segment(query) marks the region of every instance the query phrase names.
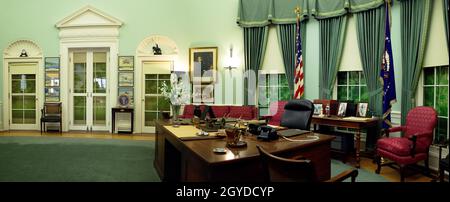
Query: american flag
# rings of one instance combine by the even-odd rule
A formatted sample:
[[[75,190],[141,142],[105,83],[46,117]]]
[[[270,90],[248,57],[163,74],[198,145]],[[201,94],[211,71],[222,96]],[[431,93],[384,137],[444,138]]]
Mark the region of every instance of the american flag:
[[[296,61],[295,65],[296,65],[295,71],[294,90],[294,99],[299,99],[303,96],[304,92],[304,73],[303,68],[302,49],[302,45],[300,27],[300,20],[301,19],[297,18],[296,41]]]

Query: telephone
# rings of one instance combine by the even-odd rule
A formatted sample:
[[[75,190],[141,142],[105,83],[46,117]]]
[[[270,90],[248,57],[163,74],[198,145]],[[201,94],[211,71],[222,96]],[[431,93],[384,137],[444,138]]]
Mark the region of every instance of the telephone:
[[[258,128],[259,136],[258,134],[257,139],[263,140],[266,141],[274,140],[278,139],[278,137],[277,133],[275,129],[269,126],[261,126]]]

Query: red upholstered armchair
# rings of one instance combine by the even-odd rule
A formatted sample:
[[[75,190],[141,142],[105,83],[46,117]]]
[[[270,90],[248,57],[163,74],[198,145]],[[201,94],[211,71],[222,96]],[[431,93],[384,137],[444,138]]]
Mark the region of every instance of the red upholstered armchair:
[[[377,145],[377,154],[376,159],[377,165],[376,173],[379,174],[382,166],[388,165],[391,166],[395,163],[395,164],[399,165],[400,177],[400,181],[404,183],[404,171],[406,166],[424,160],[427,171],[429,171],[429,148],[433,140],[433,132],[437,122],[437,113],[433,108],[420,106],[422,107],[417,107],[408,112],[406,119],[406,125],[392,128],[386,131],[386,137],[378,140]],[[399,137],[389,138],[389,132],[404,132],[404,137]],[[381,157],[386,158],[393,161],[393,162],[381,164]]]
[[[278,102],[274,102],[270,103],[269,110],[269,115],[263,116],[261,117],[265,119],[266,119],[269,125],[281,126],[280,125],[281,119],[284,112],[284,107],[287,103],[289,101],[276,101]]]

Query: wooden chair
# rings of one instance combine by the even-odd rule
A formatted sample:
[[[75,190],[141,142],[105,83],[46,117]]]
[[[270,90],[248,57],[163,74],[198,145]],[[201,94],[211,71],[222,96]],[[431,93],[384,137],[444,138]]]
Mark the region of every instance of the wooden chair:
[[[313,164],[310,160],[300,157],[293,159],[288,159],[275,156],[271,154],[266,151],[261,147],[258,144],[257,147],[260,153],[260,156],[265,175],[264,177],[266,182],[316,182],[318,181],[315,169]],[[327,181],[325,182],[341,182],[351,177],[351,182],[355,182],[358,173],[358,169],[352,169],[343,172]]]
[[[43,129],[46,130],[45,123],[48,122],[59,123],[59,132],[62,132],[62,103],[58,102],[57,103],[53,102],[45,102],[44,105],[43,109],[41,109],[41,118],[40,122],[41,130],[41,134],[43,131]]]

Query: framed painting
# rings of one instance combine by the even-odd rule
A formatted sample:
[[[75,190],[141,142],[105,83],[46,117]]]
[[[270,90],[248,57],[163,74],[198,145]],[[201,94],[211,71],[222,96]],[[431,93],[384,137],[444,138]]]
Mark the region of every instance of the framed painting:
[[[134,91],[133,87],[119,87],[118,90],[118,95],[122,95],[125,94],[129,96],[130,100],[130,105],[133,105],[133,91]]]
[[[118,77],[119,88],[120,87],[132,87],[134,84],[134,73],[132,72],[119,72]]]
[[[199,84],[197,85],[193,85],[192,92],[192,98],[193,103],[214,103],[214,86],[213,84],[207,85],[203,85]]]
[[[119,56],[118,59],[118,70],[121,71],[133,71],[134,69],[134,56]]]
[[[60,58],[58,57],[46,57],[45,60],[45,70],[48,71],[59,71],[60,69]]]
[[[200,47],[198,48],[189,48],[189,70],[192,83],[211,83],[215,81],[217,69],[218,47]]]
[[[48,87],[55,87],[59,86],[60,81],[59,76],[60,78],[59,72],[55,71],[49,71],[45,73],[45,86]]]

